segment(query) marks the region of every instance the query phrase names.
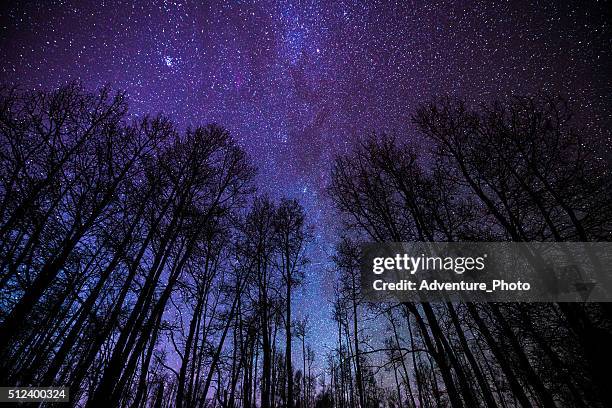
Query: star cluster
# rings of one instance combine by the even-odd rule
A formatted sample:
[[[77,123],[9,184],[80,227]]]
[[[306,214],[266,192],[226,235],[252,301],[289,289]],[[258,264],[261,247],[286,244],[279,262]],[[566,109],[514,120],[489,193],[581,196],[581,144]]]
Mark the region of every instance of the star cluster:
[[[259,170],[259,188],[277,197],[284,196],[299,198],[316,230],[307,282],[297,297],[299,311],[310,314],[315,326],[314,340],[320,349],[334,340],[329,308],[319,302],[329,296],[329,259],[336,230],[332,211],[324,195],[333,156],[346,152],[362,136],[371,132],[390,132],[419,141],[409,121],[414,108],[434,96],[450,94],[475,102],[534,92],[552,92],[567,96],[579,108],[585,125],[602,130],[610,127],[611,67],[610,12],[605,3],[521,2],[315,1],[274,1],[243,2],[149,1],[136,2],[80,1],[10,2],[0,14],[0,71],[3,82],[47,89],[75,79],[92,89],[108,83],[127,92],[134,115],[162,112],[174,118],[182,128],[212,122],[224,125],[250,154]]]

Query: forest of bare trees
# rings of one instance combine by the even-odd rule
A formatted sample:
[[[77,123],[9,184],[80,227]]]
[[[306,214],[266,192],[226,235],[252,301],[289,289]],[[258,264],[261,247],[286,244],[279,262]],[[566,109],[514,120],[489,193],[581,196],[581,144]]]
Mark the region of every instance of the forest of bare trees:
[[[69,385],[72,400],[84,406],[172,406],[181,407],[220,406],[269,407],[303,399],[305,395],[293,380],[298,377],[286,355],[292,355],[291,294],[300,281],[305,261],[304,248],[309,238],[302,207],[294,200],[282,199],[277,203],[264,196],[256,196],[252,181],[254,170],[246,156],[222,127],[209,126],[181,132],[164,116],[131,121],[124,96],[104,89],[94,94],[72,85],[48,92],[3,88],[0,96],[1,158],[1,244],[2,264],[0,280],[0,383],[20,385]]]
[[[412,120],[432,148],[426,151],[387,135],[368,137],[348,155],[338,158],[334,164],[330,194],[338,210],[345,216],[345,235],[337,247],[336,263],[343,287],[338,289],[335,305],[339,344],[335,354],[329,357],[330,370],[334,375],[334,399],[338,406],[355,406],[354,395],[358,396],[360,406],[378,406],[383,395],[398,407],[591,407],[612,405],[608,371],[612,364],[612,317],[610,304],[531,303],[395,304],[374,307],[365,303],[353,281],[359,272],[359,242],[457,241],[612,241],[612,178],[605,159],[605,146],[577,127],[564,100],[546,97],[518,98],[507,103],[497,103],[471,108],[460,101],[445,99],[420,107]],[[382,347],[370,350],[363,320],[374,315],[386,337]],[[383,366],[393,374],[384,394],[369,386],[368,373]]]
[[[423,303],[371,304],[362,297],[359,270],[360,247],[365,242],[440,241],[612,241],[612,180],[601,146],[576,124],[566,103],[557,98],[523,98],[471,107],[449,98],[419,107],[412,121],[427,143],[418,147],[390,135],[370,135],[334,161],[328,195],[343,222],[333,259],[336,281],[333,291],[334,348],[320,350],[311,343],[314,322],[292,310],[309,266],[307,247],[314,237],[303,208],[295,199],[273,199],[256,191],[254,165],[225,129],[215,125],[183,130],[164,116],[133,118],[124,95],[105,88],[93,93],[73,84],[48,92],[4,87],[0,92],[0,386],[69,386],[72,405],[91,407],[208,407],[241,408],[370,407],[535,408],[612,406],[608,371],[612,365],[612,308],[609,304],[583,303]]]

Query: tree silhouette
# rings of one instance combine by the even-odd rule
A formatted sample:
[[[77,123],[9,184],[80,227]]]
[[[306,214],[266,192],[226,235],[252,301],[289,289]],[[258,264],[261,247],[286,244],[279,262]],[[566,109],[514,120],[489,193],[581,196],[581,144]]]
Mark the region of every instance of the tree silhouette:
[[[606,241],[612,240],[612,179],[605,160],[606,150],[588,130],[575,128],[576,120],[565,101],[552,97],[520,98],[470,107],[464,102],[446,98],[419,107],[412,121],[427,141],[426,149],[390,135],[369,135],[333,163],[329,195],[343,221],[334,255],[333,344],[323,352],[316,344],[316,321],[294,312],[295,297],[304,281],[312,232],[299,201],[258,194],[254,182],[255,170],[246,154],[223,127],[211,125],[181,131],[165,116],[133,118],[124,95],[107,88],[91,93],[74,83],[51,91],[30,91],[8,86],[0,91],[0,383],[13,386],[69,385],[72,402],[77,406],[273,408],[288,407],[552,407],[604,407],[612,405],[606,373],[612,362],[612,310],[608,304],[518,303],[369,303],[362,297],[359,270],[362,242],[417,241]]]
[[[358,241],[537,241],[610,240],[610,174],[588,134],[573,127],[572,116],[564,101],[552,98],[517,98],[507,103],[498,102],[470,109],[461,101],[443,99],[422,107],[415,113],[414,122],[432,145],[428,161],[420,157],[417,149],[387,135],[366,137],[349,155],[337,159],[333,168],[330,196],[344,216],[346,233]],[[610,317],[608,304],[505,305],[493,304],[440,305],[407,303],[402,305],[407,316],[412,316],[428,353],[436,363],[429,371],[434,377],[430,385],[437,403],[455,407],[480,405],[495,406],[509,404],[509,394],[522,406],[557,406],[557,401],[576,406],[608,405],[610,398],[603,374],[610,361],[610,351],[603,345],[610,340]],[[487,359],[493,356],[495,363],[479,361],[478,354],[467,339],[476,334],[480,354]],[[448,401],[443,401],[437,389],[436,370],[440,373]],[[505,393],[497,381],[501,373],[510,390]],[[563,345],[553,339],[559,331],[568,337]],[[467,378],[477,378],[478,390]],[[581,371],[580,379],[571,373],[573,369]],[[532,322],[537,319],[546,323],[536,327]],[[413,369],[421,371],[417,359]],[[337,262],[340,270],[346,262]],[[420,377],[419,388],[426,382]]]
[[[70,385],[72,399],[85,406],[201,406],[220,400],[227,406],[252,406],[258,401],[267,406],[278,406],[277,393],[287,402],[293,399],[282,380],[292,379],[290,326],[286,327],[288,335],[287,359],[277,351],[277,328],[291,319],[291,294],[303,272],[305,246],[309,237],[303,210],[296,201],[282,199],[278,205],[266,198],[255,197],[252,181],[254,171],[245,154],[222,127],[211,125],[181,132],[164,116],[131,121],[124,96],[104,88],[97,93],[88,93],[75,83],[50,92],[3,88],[0,93],[1,152],[1,214],[0,327],[1,383],[24,385],[49,384]],[[288,368],[289,374],[274,369],[277,357]]]

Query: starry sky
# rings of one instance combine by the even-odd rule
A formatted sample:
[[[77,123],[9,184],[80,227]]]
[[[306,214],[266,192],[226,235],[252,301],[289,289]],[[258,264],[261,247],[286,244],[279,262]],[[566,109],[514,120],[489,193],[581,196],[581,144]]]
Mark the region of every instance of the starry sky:
[[[298,314],[309,314],[314,328],[310,341],[321,350],[333,346],[334,326],[330,319],[331,284],[329,259],[338,227],[324,191],[329,181],[330,164],[335,155],[345,153],[363,136],[371,132],[391,132],[424,144],[410,124],[410,116],[417,105],[439,95],[455,95],[474,102],[544,91],[565,95],[575,104],[584,126],[609,135],[611,121],[612,75],[611,7],[610,3],[564,2],[362,1],[133,1],[6,1],[0,8],[0,81],[35,88],[51,88],[75,79],[91,90],[106,84],[127,92],[134,115],[163,112],[173,118],[181,128],[213,122],[226,126],[259,167],[258,186],[275,197],[288,196],[300,199],[316,232],[305,284],[297,295]]]

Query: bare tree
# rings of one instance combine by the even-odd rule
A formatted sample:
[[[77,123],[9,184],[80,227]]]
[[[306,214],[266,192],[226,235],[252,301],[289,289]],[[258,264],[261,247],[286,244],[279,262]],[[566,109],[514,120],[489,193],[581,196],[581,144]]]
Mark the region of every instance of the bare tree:
[[[307,261],[304,255],[304,247],[309,237],[309,231],[305,230],[304,211],[296,200],[283,200],[279,205],[275,215],[275,229],[280,258],[280,265],[286,291],[285,306],[286,304],[285,326],[286,346],[285,350],[286,368],[286,373],[292,373],[292,331],[291,326],[292,322],[291,307],[292,294],[293,288],[303,279],[303,267]],[[293,387],[293,377],[288,374],[287,393],[288,408],[294,405]]]

